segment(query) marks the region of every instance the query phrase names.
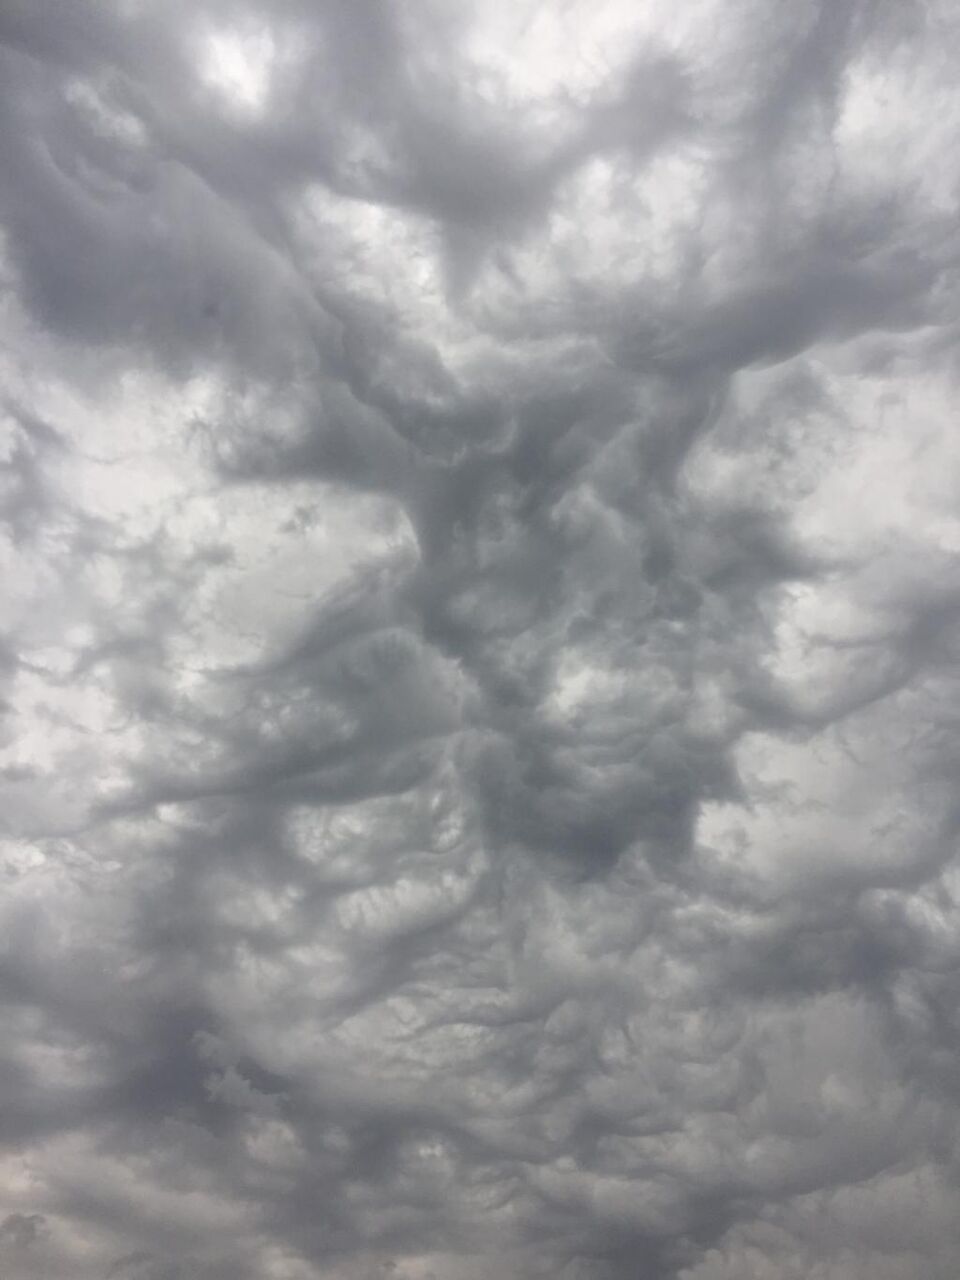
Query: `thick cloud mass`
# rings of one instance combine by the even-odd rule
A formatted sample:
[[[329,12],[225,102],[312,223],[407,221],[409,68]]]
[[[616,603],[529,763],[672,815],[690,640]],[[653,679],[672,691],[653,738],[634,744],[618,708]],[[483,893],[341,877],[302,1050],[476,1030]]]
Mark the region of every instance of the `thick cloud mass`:
[[[0,533],[3,605],[0,615],[0,1272],[9,1280],[954,1280],[960,1270],[960,806],[960,455],[955,444],[960,306],[960,7],[936,0],[0,0]]]

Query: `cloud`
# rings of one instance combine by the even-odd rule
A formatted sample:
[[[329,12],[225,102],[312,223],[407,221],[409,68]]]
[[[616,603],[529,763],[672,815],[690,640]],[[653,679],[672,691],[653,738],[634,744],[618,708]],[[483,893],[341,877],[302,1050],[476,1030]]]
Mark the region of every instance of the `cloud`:
[[[0,631],[0,1002],[0,1257],[10,1280],[481,1280],[561,1274],[575,1280],[951,1279],[957,1272],[958,721],[960,482],[953,443],[957,308],[956,18],[946,1],[553,5],[209,0],[11,1],[0,15],[0,544],[5,592]]]

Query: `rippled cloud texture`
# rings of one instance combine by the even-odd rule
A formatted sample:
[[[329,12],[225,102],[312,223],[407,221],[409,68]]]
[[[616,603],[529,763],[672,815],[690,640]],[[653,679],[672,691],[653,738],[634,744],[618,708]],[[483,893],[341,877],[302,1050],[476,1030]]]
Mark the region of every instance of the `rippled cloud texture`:
[[[954,1280],[960,1267],[960,862],[960,451],[956,443],[960,258],[960,10],[953,0],[5,0],[0,6],[0,311],[2,389],[0,1272],[9,1280]]]

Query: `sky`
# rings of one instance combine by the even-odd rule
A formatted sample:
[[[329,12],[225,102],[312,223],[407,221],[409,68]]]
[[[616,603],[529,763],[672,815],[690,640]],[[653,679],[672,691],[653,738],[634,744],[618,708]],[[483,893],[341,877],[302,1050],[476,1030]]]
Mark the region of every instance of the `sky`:
[[[0,0],[0,1275],[9,1280],[954,1280],[960,1270],[960,461],[956,422],[960,309],[960,6],[939,0]]]

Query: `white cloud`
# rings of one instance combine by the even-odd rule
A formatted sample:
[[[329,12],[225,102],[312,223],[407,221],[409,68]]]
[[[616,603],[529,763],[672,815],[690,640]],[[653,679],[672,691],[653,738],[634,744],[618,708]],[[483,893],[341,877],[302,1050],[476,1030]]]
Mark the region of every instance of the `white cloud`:
[[[953,1279],[957,1268],[957,658],[956,269],[955,16],[944,3],[522,4],[78,3],[50,16],[17,1],[0,15],[0,230],[3,252],[0,454],[0,939],[0,1269],[13,1280],[488,1280],[562,1274],[576,1280]]]

